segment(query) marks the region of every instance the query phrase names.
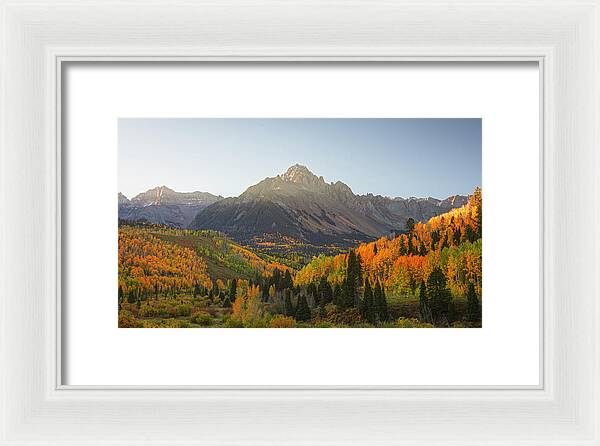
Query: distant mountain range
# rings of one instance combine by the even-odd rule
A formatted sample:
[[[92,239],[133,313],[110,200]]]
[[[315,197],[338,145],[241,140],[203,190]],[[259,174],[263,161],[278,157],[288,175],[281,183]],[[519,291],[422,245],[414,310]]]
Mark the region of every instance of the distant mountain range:
[[[327,183],[304,166],[296,164],[280,175],[265,179],[250,187],[237,198],[225,198],[205,192],[178,193],[164,186],[153,188],[130,199],[119,193],[119,219],[133,221],[144,221],[182,228],[219,230],[239,242],[249,242],[259,238],[276,239],[289,238],[299,242],[315,245],[328,244],[339,246],[349,246],[359,241],[366,241],[406,229],[406,220],[411,217],[416,221],[426,221],[430,218],[466,204],[469,197],[462,195],[454,195],[442,200],[431,198],[393,198],[370,194],[357,195],[343,182]]]
[[[391,198],[373,194],[355,195],[347,185],[341,182],[327,183],[304,166],[296,164],[280,175],[265,179],[249,188],[238,197],[217,201],[198,213],[189,227],[196,229],[212,229],[221,231],[242,242],[264,234],[276,234],[313,244],[323,243],[354,242],[358,240],[368,240],[405,229],[406,221],[410,216],[416,221],[423,221],[466,203],[468,197],[457,195],[441,200],[433,198]]]
[[[119,219],[133,221],[144,221],[181,228],[188,227],[200,210],[224,198],[205,192],[176,192],[165,186],[160,186],[139,194],[130,200],[126,196],[119,192],[118,197],[118,207]]]

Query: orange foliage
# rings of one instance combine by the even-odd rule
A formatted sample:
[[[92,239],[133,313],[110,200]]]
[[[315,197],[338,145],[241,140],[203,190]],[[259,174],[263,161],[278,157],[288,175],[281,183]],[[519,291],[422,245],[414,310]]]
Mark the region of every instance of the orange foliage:
[[[360,244],[354,251],[360,256],[363,274],[374,282],[380,279],[387,290],[400,294],[414,293],[422,280],[426,281],[434,266],[441,266],[447,276],[449,289],[456,295],[465,295],[468,282],[474,283],[478,294],[481,295],[481,277],[482,273],[481,252],[481,190],[477,188],[466,205],[430,219],[427,223],[416,223],[412,231],[394,238],[383,237],[373,242]],[[318,282],[322,276],[333,284],[342,282],[345,276],[347,253],[331,257],[323,256],[316,257],[295,275],[295,285],[305,285]]]
[[[142,229],[124,226],[119,228],[118,253],[119,283],[125,293],[132,289],[149,294],[153,294],[168,290],[174,290],[190,289],[195,285],[210,286],[210,280],[206,272],[206,264],[196,254],[193,250],[163,241]]]

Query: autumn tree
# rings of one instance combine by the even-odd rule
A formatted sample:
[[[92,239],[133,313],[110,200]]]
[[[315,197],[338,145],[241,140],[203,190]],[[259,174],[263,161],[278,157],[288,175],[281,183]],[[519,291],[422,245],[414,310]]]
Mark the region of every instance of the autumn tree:
[[[232,319],[246,327],[256,326],[257,323],[260,322],[264,315],[264,305],[260,299],[260,291],[258,286],[250,286],[246,293],[241,293],[239,297],[232,303]]]

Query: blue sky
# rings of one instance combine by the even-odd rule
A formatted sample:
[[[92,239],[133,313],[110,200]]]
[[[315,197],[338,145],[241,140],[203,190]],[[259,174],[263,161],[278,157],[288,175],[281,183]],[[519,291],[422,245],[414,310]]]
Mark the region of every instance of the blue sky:
[[[373,193],[388,196],[444,198],[454,194],[468,194],[481,184],[481,119],[408,119],[404,118],[376,119],[281,119],[135,118],[121,118],[119,122],[118,172],[119,190],[130,198],[152,187],[164,185],[181,192],[198,190],[225,196],[237,196],[250,186],[265,178],[282,173],[293,164],[302,164],[329,182],[341,180],[357,194]]]

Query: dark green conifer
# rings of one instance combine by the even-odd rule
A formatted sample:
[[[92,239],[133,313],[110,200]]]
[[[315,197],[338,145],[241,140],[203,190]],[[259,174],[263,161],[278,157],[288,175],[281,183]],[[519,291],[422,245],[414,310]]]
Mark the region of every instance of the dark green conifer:
[[[435,267],[429,277],[427,283],[427,292],[429,300],[429,305],[431,309],[434,322],[437,325],[445,325],[448,321],[449,304],[452,296],[446,286],[446,278],[440,267]]]
[[[229,296],[231,301],[235,301],[236,297],[237,289],[237,279],[233,278],[235,279],[231,279],[230,284]]]
[[[357,258],[354,250],[350,250],[347,260],[347,264],[346,279],[345,277],[342,307],[347,308],[355,307],[358,299],[358,274],[360,270],[360,267],[357,263]]]
[[[370,280],[366,277],[365,282],[364,292],[363,298],[361,302],[361,314],[364,320],[370,323],[374,324],[376,317],[374,307],[373,299],[373,295],[370,284]]]
[[[284,298],[284,315],[289,316],[293,317],[295,312],[292,304],[291,295],[291,290],[287,288],[284,292],[285,297]]]
[[[282,283],[282,288],[285,289],[292,289],[293,287],[293,281],[289,269],[286,269]]]
[[[479,300],[477,297],[474,284],[471,281],[468,286],[467,293],[467,309],[466,314],[468,322],[476,322],[481,320],[481,309]]]
[[[338,308],[342,308],[344,303],[342,287],[338,284],[335,284],[333,291],[333,302]]]
[[[399,252],[400,256],[403,256],[407,255],[407,250],[406,245],[404,241],[404,237],[401,237],[400,240],[399,248]]]
[[[376,316],[379,321],[383,322],[387,321],[389,317],[388,310],[387,301],[384,289],[379,280],[377,281],[373,295],[373,300],[374,308]]]
[[[298,299],[298,302],[295,314],[295,319],[298,321],[306,321],[310,320],[311,316],[310,308],[309,308],[305,294],[301,294]]]
[[[420,286],[419,297],[419,309],[420,319],[422,322],[431,323],[433,322],[432,317],[431,309],[429,305],[425,283],[422,279]]]
[[[332,302],[333,298],[333,291],[325,276],[323,276],[320,280],[318,288],[319,303],[322,307]]]
[[[319,298],[318,294],[317,287],[314,283],[311,282],[308,286],[307,289],[307,296],[311,297],[314,303],[314,307],[319,305]]]

